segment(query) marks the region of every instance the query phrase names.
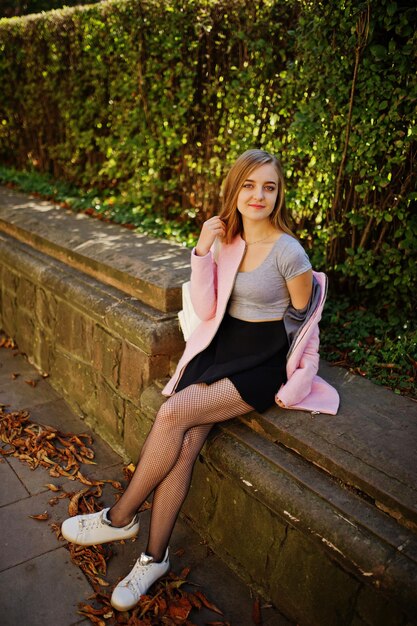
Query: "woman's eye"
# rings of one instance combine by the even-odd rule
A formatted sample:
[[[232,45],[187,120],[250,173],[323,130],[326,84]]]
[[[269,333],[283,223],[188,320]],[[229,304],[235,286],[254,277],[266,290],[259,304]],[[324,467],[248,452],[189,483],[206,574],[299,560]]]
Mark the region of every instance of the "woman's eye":
[[[271,186],[267,186],[266,189],[267,191],[271,191],[271,192],[275,191],[275,187]]]

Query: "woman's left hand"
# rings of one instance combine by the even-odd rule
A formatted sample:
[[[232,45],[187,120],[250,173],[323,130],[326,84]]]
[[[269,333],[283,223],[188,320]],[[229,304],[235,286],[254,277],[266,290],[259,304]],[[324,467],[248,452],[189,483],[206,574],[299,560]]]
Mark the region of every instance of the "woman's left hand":
[[[287,408],[285,404],[279,399],[278,400],[278,397],[276,401],[279,406],[284,409]]]

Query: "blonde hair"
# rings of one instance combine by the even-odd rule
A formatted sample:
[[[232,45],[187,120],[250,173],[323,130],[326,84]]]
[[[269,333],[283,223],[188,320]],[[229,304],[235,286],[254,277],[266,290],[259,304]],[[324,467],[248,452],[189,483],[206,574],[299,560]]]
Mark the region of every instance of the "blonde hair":
[[[285,203],[285,183],[281,165],[277,158],[269,153],[258,149],[252,149],[246,151],[241,155],[237,159],[229,171],[223,183],[222,202],[222,207],[219,216],[225,223],[226,227],[225,242],[230,243],[235,236],[243,233],[243,224],[241,216],[237,208],[237,202],[238,196],[244,182],[249,176],[252,171],[258,167],[268,163],[272,163],[276,170],[278,177],[278,194],[274,209],[269,218],[273,225],[288,234],[294,236],[290,228],[290,222]]]

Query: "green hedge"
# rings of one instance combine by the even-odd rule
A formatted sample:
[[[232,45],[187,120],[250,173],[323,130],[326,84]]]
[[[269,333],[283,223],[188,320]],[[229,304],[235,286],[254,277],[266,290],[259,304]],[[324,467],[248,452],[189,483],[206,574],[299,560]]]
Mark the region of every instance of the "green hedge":
[[[218,208],[219,185],[226,169],[238,154],[249,147],[261,147],[280,155],[287,173],[289,206],[315,266],[332,274],[332,284],[361,298],[378,299],[382,312],[410,311],[417,287],[416,254],[417,247],[416,180],[416,9],[385,0],[371,2],[347,1],[326,3],[289,0],[219,0],[115,0],[95,5],[0,21],[0,162],[21,169],[34,168],[87,190],[94,189],[105,198],[105,206],[118,221],[168,219],[187,230],[192,219],[196,227]]]
[[[54,9],[58,9],[67,6],[92,4],[101,0],[1,0],[0,7],[0,17],[7,17],[7,18],[37,13]]]

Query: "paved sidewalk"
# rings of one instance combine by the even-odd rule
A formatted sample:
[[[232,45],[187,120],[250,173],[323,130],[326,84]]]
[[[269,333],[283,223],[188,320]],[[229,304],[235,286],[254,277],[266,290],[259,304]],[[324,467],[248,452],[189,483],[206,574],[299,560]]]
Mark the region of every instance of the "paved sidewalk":
[[[47,504],[54,494],[46,487],[46,483],[55,483],[67,491],[79,491],[83,484],[63,478],[51,478],[47,470],[41,467],[34,470],[15,457],[0,457],[0,526],[1,530],[0,553],[0,601],[2,626],[72,626],[91,623],[77,613],[78,602],[87,601],[93,591],[82,571],[71,562],[65,544],[57,539],[49,525],[50,521],[60,523],[68,514],[68,499],[61,499],[55,507]],[[187,580],[202,587],[189,586],[189,590],[200,588],[206,597],[224,611],[223,617],[206,609],[192,611],[190,619],[193,624],[201,625],[218,621],[228,621],[234,626],[253,626],[252,609],[255,598],[249,589],[202,542],[200,537],[183,521],[178,520],[171,542],[171,570],[178,574],[185,567],[192,568]],[[17,350],[0,348],[0,405],[8,405],[7,411],[27,409],[33,421],[52,426],[66,432],[90,432],[83,421],[77,417],[51,387]],[[115,554],[110,561],[107,577],[111,589],[115,581],[126,574],[145,545],[149,516],[149,511],[142,514],[141,532],[136,542],[113,544]],[[82,466],[83,475],[100,479],[105,478],[122,479],[123,460],[95,434],[93,446],[97,465]],[[275,608],[263,606],[262,611],[262,624],[269,626],[292,626]],[[48,511],[50,515],[49,521],[37,521],[28,517]],[[112,497],[105,491],[102,499],[107,505],[112,503]],[[185,550],[181,557],[174,554],[180,548]],[[37,381],[36,387],[27,383],[28,379]]]

